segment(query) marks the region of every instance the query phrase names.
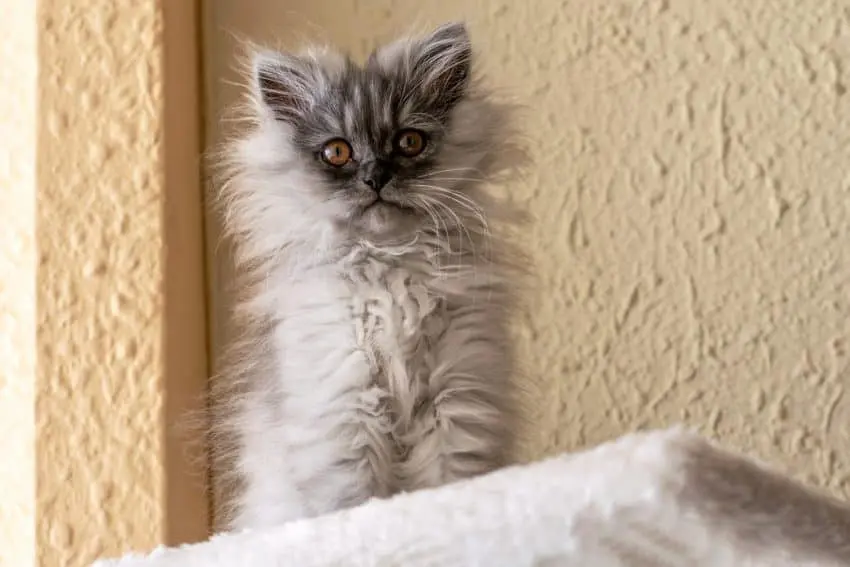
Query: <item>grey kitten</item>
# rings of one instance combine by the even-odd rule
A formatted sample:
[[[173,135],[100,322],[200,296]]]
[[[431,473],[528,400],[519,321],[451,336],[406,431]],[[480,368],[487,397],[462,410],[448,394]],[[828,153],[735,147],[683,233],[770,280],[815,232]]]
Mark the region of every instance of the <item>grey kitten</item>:
[[[238,310],[244,333],[225,372],[215,381],[216,421],[213,434],[215,463],[237,481],[235,491],[228,493],[228,525],[232,528],[255,528],[325,513],[398,492],[430,487],[492,471],[508,462],[515,431],[514,361],[507,326],[517,281],[508,246],[493,236],[488,223],[495,217],[511,218],[512,210],[487,194],[485,183],[514,170],[516,155],[507,128],[508,116],[471,81],[471,44],[464,25],[450,23],[423,37],[403,39],[376,50],[362,67],[329,49],[311,49],[299,54],[260,52],[253,57],[251,130],[228,147],[231,178],[222,191],[227,225],[234,239],[246,291]]]

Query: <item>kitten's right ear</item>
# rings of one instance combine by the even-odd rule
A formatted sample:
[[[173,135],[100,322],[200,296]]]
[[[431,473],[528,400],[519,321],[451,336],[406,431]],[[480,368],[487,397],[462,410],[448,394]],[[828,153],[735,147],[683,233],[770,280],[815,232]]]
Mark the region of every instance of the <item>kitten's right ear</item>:
[[[296,120],[310,108],[319,78],[320,70],[313,61],[296,56],[267,51],[255,53],[252,60],[253,80],[253,87],[258,98],[274,115],[278,119],[290,123]]]

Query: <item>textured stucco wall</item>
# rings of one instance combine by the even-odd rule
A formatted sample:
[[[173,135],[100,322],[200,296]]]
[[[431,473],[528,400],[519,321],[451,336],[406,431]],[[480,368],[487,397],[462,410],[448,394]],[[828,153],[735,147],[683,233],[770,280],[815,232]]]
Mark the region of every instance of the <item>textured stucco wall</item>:
[[[36,76],[36,11],[33,3],[4,0],[0,4],[0,76],[0,167],[0,431],[4,437],[0,441],[0,487],[3,493],[0,503],[0,566],[25,566],[33,564],[35,557],[35,452],[34,407],[35,385],[35,275],[36,267],[35,230]]]
[[[538,218],[526,242],[539,267],[539,287],[522,322],[523,346],[538,392],[525,458],[592,444],[632,429],[683,421],[736,447],[773,461],[834,492],[850,495],[850,400],[845,390],[850,378],[850,124],[850,10],[845,0],[544,0],[533,2],[454,0],[414,3],[344,0],[331,4],[304,0],[234,2],[208,1],[206,54],[212,139],[216,138],[215,116],[234,98],[235,88],[221,81],[233,78],[233,34],[294,45],[302,36],[331,39],[362,56],[378,39],[409,27],[457,18],[469,20],[484,64],[494,79],[529,105],[527,131],[537,155],[537,168],[527,182],[512,189]]]
[[[46,0],[41,5],[39,104],[41,109],[39,149],[38,235],[40,258],[38,278],[38,518],[39,557],[42,565],[80,565],[99,554],[124,551],[116,546],[147,547],[159,541],[164,524],[161,414],[163,398],[160,367],[162,311],[161,283],[162,261],[160,142],[158,109],[162,106],[161,21],[156,2],[138,2],[130,9],[99,0],[68,2]]]
[[[195,48],[193,2],[182,2],[178,17],[185,21],[167,37],[183,38],[165,64],[167,15],[175,15],[156,0],[125,3],[106,0],[45,0],[39,3],[39,108],[37,237],[39,245],[36,426],[37,434],[37,545],[40,565],[84,566],[97,557],[203,536],[206,524],[202,474],[190,475],[174,433],[175,417],[200,395],[205,376],[200,190],[197,180],[197,103],[194,97],[195,61],[185,55]],[[169,74],[178,84],[167,85]]]

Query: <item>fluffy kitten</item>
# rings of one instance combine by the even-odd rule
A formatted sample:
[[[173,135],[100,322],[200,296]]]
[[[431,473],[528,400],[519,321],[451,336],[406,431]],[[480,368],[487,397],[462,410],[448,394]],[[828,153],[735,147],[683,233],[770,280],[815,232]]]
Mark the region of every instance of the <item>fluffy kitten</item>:
[[[232,473],[239,486],[229,496],[229,528],[261,527],[328,512],[399,492],[434,486],[490,471],[506,463],[515,432],[512,351],[506,327],[516,284],[506,248],[493,238],[487,222],[509,209],[486,195],[483,184],[515,166],[504,113],[471,82],[471,47],[465,26],[451,23],[424,37],[402,40],[377,50],[362,67],[337,52],[315,49],[296,55],[261,51],[252,59],[252,129],[228,148],[232,175],[223,192],[227,227],[233,237],[246,294],[237,311],[245,333],[232,355],[233,363],[214,383],[217,419],[212,446],[218,470]]]

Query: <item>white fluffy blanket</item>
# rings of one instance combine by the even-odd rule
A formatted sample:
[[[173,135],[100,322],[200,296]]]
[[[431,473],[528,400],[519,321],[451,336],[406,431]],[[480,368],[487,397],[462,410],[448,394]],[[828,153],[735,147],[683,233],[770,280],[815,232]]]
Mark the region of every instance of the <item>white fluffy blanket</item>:
[[[399,566],[636,567],[722,566],[821,567],[850,565],[850,507],[810,491],[790,479],[723,450],[681,429],[630,435],[588,451],[504,470],[487,476],[437,489],[407,494],[327,516],[291,523],[268,531],[218,535],[208,542],[96,563],[98,567],[239,567]]]

